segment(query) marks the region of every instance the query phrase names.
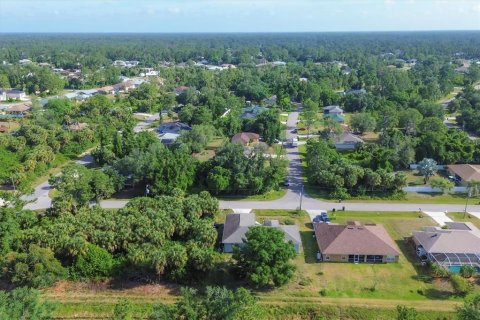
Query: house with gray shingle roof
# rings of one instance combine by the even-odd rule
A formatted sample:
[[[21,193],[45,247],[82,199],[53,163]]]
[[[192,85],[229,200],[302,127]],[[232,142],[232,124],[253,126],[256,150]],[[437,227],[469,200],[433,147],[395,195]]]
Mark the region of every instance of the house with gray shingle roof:
[[[234,246],[240,246],[244,245],[246,238],[245,234],[249,229],[250,227],[259,226],[274,228],[281,230],[285,235],[285,241],[293,243],[296,252],[299,252],[301,243],[301,239],[298,226],[294,225],[280,225],[279,220],[266,220],[263,225],[255,221],[255,215],[252,213],[236,213],[232,214],[228,214],[225,221],[222,238],[223,250],[226,253],[232,253]]]
[[[478,273],[480,273],[480,230],[469,222],[445,222],[446,229],[435,227],[428,227],[421,231],[414,231],[412,234],[412,241],[415,246],[417,255],[423,258],[447,269],[451,272],[459,272],[462,265],[469,265],[475,267]]]

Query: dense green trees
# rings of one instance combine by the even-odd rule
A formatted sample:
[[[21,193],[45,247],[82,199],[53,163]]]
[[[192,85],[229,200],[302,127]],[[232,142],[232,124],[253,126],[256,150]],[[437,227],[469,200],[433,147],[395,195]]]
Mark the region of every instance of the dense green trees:
[[[358,114],[353,114],[350,120],[350,126],[354,132],[356,132],[362,134],[369,131],[373,131],[373,129],[375,129],[376,124],[375,119],[374,117],[366,113],[356,113]]]
[[[286,174],[287,163],[282,157],[278,156],[275,157],[267,156],[261,148],[256,148],[248,155],[245,154],[245,150],[243,145],[238,143],[228,143],[218,149],[215,156],[200,167],[198,172],[199,182],[215,193],[242,194],[260,194],[272,190],[278,189],[281,185]]]
[[[234,249],[233,259],[236,261],[236,269],[239,276],[248,280],[249,283],[257,287],[264,287],[272,285],[276,286],[280,286],[285,284],[292,278],[295,268],[291,261],[295,256],[295,251],[293,243],[284,241],[285,234],[280,230],[275,228],[259,227],[252,227],[246,234],[246,240],[243,246]]]
[[[52,313],[54,309],[54,305],[50,302],[42,300],[38,291],[33,289],[23,288],[17,288],[19,289],[14,289],[8,292],[4,291],[0,291],[0,319],[18,319],[41,320],[52,320],[53,317]]]
[[[171,196],[164,196],[157,198],[135,198],[123,209],[114,212],[95,207],[83,206],[74,211],[66,207],[56,207],[43,215],[17,209],[0,208],[1,225],[0,238],[2,256],[0,262],[3,279],[14,285],[25,285],[35,287],[46,287],[60,279],[67,277],[67,267],[71,269],[70,277],[77,279],[103,280],[117,274],[126,277],[144,280],[152,280],[163,278],[177,281],[196,278],[214,266],[217,255],[214,249],[218,233],[213,226],[213,219],[219,212],[218,201],[205,192],[186,197],[178,190]]]
[[[312,139],[307,142],[307,153],[306,157],[308,178],[310,183],[317,186],[329,194],[331,198],[339,199],[343,199],[347,198],[351,195],[364,195],[367,193],[394,193],[400,190],[405,184],[405,178],[401,173],[393,174],[388,153],[382,150],[377,146],[361,148],[349,158],[341,155],[327,142],[323,140],[316,141]],[[367,150],[372,147],[374,151]]]

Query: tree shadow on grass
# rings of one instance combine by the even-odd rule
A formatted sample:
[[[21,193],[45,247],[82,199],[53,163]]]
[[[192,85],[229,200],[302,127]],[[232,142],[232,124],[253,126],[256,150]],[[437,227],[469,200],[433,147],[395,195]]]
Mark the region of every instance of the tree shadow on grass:
[[[302,243],[303,251],[305,263],[317,263],[316,255],[318,251],[318,245],[315,238],[313,236],[314,233],[311,231],[302,231],[300,232]]]

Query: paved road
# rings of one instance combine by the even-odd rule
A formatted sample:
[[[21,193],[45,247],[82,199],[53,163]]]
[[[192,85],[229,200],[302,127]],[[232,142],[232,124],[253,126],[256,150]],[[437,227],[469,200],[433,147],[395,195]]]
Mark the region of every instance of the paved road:
[[[49,196],[49,192],[52,188],[47,180],[39,185],[35,188],[33,193],[29,195],[22,195],[21,200],[29,202],[25,205],[24,209],[36,210],[49,208],[52,202]],[[88,153],[81,155],[79,159],[74,163],[82,165],[87,165],[93,162],[93,157]]]
[[[28,202],[23,208],[33,210],[38,210],[45,209],[50,207],[52,202],[51,198],[49,196],[49,191],[51,190],[51,186],[47,180],[36,187],[35,188],[33,193],[28,195],[24,195],[20,198],[24,201]],[[159,119],[159,113],[150,115],[144,120],[138,122],[134,129],[134,132],[138,132],[146,130],[149,124]],[[93,157],[88,153],[81,155],[81,158],[74,163],[82,165],[87,165],[93,162]],[[111,204],[119,207],[123,207],[126,203],[121,202],[116,204]]]

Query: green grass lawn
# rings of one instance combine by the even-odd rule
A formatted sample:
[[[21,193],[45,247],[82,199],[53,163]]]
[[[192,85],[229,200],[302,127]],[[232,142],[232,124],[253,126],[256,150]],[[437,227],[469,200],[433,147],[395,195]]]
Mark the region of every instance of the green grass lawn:
[[[281,198],[286,194],[287,190],[285,188],[281,188],[283,189],[271,191],[260,195],[255,195],[247,196],[243,195],[221,196],[223,195],[217,196],[218,199],[227,201],[232,200],[236,201],[240,200],[245,201],[267,201],[276,200]]]
[[[468,211],[466,214],[463,212],[460,212],[456,213],[447,213],[447,216],[451,218],[452,220],[456,221],[469,222],[473,223],[476,227],[480,229],[480,219],[476,218],[476,217],[469,214],[468,215]]]
[[[273,291],[260,293],[261,301],[286,300],[298,298],[307,299],[339,299],[360,299],[382,301],[387,305],[389,300],[416,301],[425,305],[443,304],[453,310],[454,303],[460,299],[453,296],[451,287],[448,281],[423,281],[428,277],[427,270],[421,266],[413,250],[404,239],[414,230],[419,230],[426,226],[437,225],[431,218],[411,212],[358,212],[338,211],[332,215],[332,223],[344,223],[351,220],[357,220],[363,223],[376,223],[383,224],[400,249],[401,254],[399,263],[373,265],[369,264],[327,263],[316,263],[316,254],[318,249],[309,217],[305,215],[297,217],[293,216],[290,211],[272,210],[267,211],[255,210],[257,221],[264,219],[277,219],[281,221],[287,215],[290,219],[294,219],[300,229],[302,241],[302,251],[296,258],[294,262],[297,269],[294,279],[287,285]],[[319,293],[322,289],[323,295]]]

